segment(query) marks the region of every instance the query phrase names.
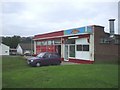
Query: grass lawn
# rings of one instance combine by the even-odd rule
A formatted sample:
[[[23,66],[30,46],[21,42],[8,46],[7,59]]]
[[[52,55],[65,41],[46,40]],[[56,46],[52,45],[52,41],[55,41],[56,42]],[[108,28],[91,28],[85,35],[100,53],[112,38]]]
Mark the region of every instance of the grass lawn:
[[[70,65],[52,66],[34,67],[29,67],[23,57],[4,56],[2,60],[2,75],[3,75],[2,79],[2,84],[3,88],[117,88],[118,86],[118,65],[112,64],[86,64]]]

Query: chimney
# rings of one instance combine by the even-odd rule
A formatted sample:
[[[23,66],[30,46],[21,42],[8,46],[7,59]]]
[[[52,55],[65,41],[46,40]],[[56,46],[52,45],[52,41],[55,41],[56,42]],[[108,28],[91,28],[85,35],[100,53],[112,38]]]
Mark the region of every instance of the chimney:
[[[115,19],[109,19],[109,25],[110,33],[110,37],[114,37],[114,23]]]

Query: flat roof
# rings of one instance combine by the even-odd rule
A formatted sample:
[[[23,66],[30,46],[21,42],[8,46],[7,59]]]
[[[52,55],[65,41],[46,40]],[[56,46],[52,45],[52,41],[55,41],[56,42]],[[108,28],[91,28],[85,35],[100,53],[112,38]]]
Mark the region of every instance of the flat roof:
[[[105,28],[103,26],[97,25],[90,25],[88,26],[79,27],[75,28],[72,28],[64,30],[57,31],[48,33],[40,34],[34,36],[33,40],[41,39],[45,38],[48,39],[46,38],[51,38],[56,37],[56,38],[68,36],[77,35],[87,34],[91,34],[93,31],[93,27],[100,27]]]

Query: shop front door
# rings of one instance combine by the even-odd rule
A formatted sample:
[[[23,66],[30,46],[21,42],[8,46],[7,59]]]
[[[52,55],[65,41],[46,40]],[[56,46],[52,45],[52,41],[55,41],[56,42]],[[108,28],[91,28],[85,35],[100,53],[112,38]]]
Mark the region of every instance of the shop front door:
[[[65,51],[64,55],[65,53],[64,57],[65,55],[64,61],[69,61],[68,55],[69,53],[68,52],[69,48],[68,45],[65,45]]]

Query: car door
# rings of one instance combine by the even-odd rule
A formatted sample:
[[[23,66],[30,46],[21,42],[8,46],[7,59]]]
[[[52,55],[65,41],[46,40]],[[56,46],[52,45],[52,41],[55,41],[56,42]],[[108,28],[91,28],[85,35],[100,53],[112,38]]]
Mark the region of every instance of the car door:
[[[50,63],[53,64],[57,64],[58,62],[58,56],[57,55],[53,53],[52,55],[51,53],[50,59]]]
[[[49,53],[45,53],[45,55],[43,57],[42,62],[41,60],[42,65],[49,65]]]

